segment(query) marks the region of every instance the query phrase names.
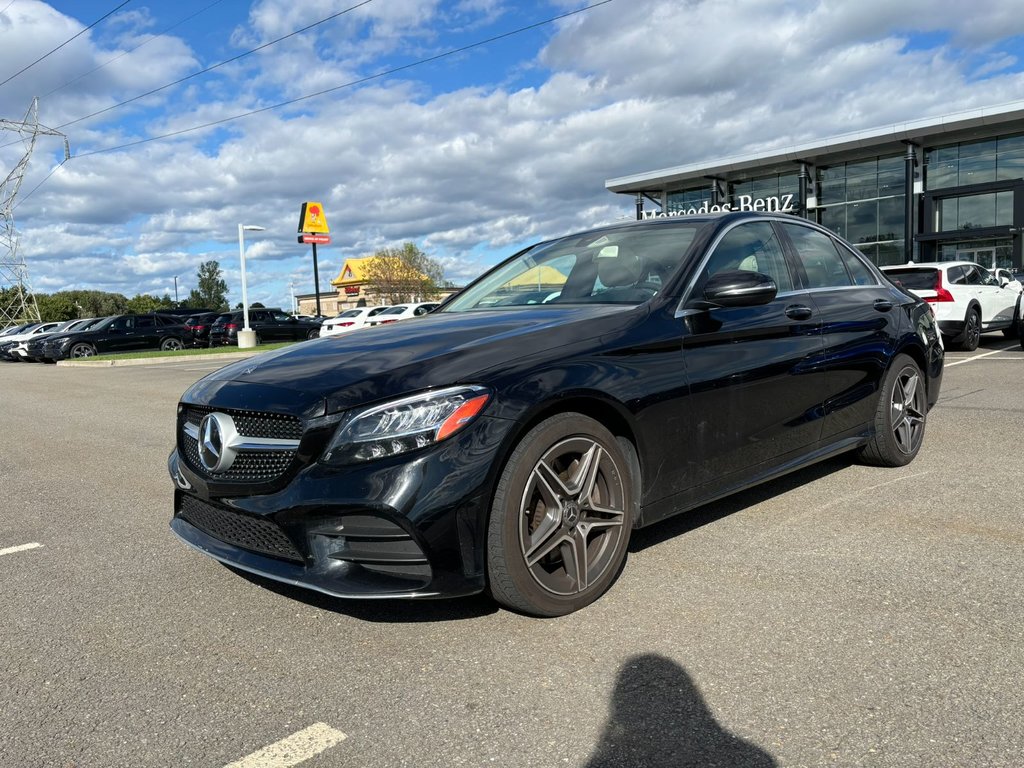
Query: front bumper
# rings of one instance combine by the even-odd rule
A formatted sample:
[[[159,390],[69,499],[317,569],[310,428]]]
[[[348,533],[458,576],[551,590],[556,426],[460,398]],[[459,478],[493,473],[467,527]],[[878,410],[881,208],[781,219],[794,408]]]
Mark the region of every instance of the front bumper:
[[[335,468],[313,462],[294,473],[282,487],[249,496],[203,477],[176,449],[169,457],[168,467],[175,485],[172,531],[193,548],[228,565],[286,583],[345,598],[413,598],[452,597],[477,593],[485,588],[484,554],[487,520],[498,456],[512,422],[485,416],[458,435],[433,448],[386,460]]]

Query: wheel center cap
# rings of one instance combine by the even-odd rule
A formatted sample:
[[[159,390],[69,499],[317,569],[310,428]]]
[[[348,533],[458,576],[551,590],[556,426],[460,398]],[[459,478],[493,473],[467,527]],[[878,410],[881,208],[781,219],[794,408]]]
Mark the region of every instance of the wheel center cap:
[[[562,514],[563,523],[570,527],[574,527],[580,519],[580,508],[578,502],[570,500],[563,503]]]

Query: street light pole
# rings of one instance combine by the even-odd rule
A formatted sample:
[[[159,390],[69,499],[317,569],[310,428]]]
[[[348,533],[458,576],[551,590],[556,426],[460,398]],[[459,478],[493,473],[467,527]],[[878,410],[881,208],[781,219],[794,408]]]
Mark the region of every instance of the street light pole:
[[[174,282],[175,304],[176,308],[178,304],[178,284],[177,286],[178,277],[176,274],[174,277]]]
[[[243,313],[243,330],[238,332],[238,348],[256,347],[255,333],[249,328],[249,320],[246,275],[245,262],[244,231],[265,231],[265,228],[259,226],[238,224],[238,234],[241,270],[241,282]]]

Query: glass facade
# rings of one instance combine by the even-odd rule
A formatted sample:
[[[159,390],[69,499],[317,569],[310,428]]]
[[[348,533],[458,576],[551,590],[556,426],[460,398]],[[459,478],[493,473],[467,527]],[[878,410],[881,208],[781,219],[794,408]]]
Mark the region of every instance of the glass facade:
[[[667,216],[691,213],[723,204],[734,210],[781,210],[811,218],[841,235],[878,265],[904,263],[912,258],[921,261],[967,259],[989,266],[1021,266],[1024,225],[1024,134],[990,136],[973,141],[916,148],[919,165],[914,168],[912,252],[908,254],[906,150],[865,159],[828,164],[819,159],[807,182],[808,209],[800,210],[800,178],[795,161],[793,171],[746,178],[727,178],[712,182],[706,177],[689,187],[664,191],[662,209]]]
[[[819,168],[819,194],[820,222],[846,239],[879,265],[907,262],[904,252],[905,217],[905,164],[903,156],[899,155]]]
[[[927,169],[927,183],[930,190],[1001,181],[1024,179],[1024,134],[972,142],[966,142],[928,150],[925,154]]]

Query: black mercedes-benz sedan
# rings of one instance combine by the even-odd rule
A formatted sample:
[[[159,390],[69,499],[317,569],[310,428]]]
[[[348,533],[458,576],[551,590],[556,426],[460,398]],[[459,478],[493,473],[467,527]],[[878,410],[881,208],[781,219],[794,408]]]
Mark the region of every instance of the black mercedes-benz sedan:
[[[351,598],[457,596],[486,590],[508,608],[542,617],[565,614],[591,603],[609,588],[625,563],[630,531],[843,452],[853,452],[864,462],[893,468],[911,462],[922,446],[927,414],[939,395],[944,353],[929,305],[891,283],[852,246],[815,224],[787,215],[743,212],[617,224],[540,243],[505,260],[424,318],[330,337],[238,362],[197,381],[181,399],[169,468],[175,487],[172,530],[191,547],[234,567],[326,593]]]

